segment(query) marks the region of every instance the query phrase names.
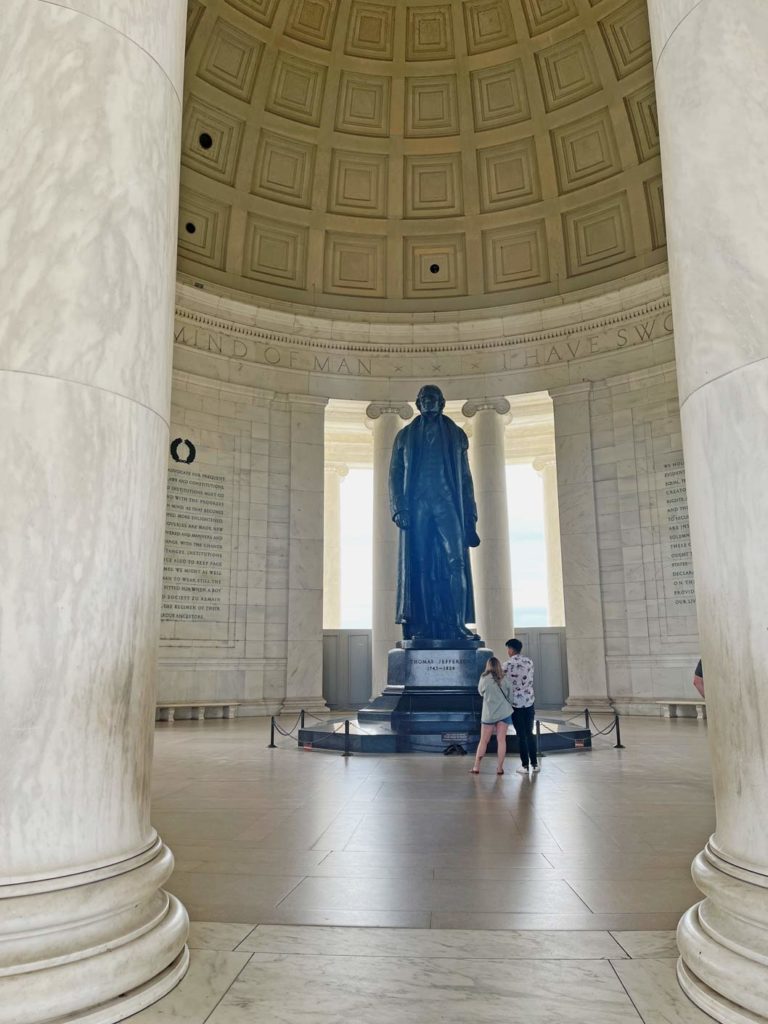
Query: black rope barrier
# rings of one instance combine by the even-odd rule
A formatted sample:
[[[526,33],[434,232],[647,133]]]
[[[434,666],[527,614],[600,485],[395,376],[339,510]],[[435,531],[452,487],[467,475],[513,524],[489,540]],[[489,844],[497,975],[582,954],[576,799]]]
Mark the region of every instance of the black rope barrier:
[[[290,729],[284,729],[277,720],[276,716],[270,716],[270,741],[267,749],[274,749],[278,746],[275,741],[276,732],[286,738],[292,738],[299,728],[304,730],[307,716],[317,722],[329,726],[332,720],[322,718],[301,708]],[[596,729],[594,721],[589,709],[585,708],[583,713],[585,727],[589,732],[591,738],[609,735],[615,731],[616,735],[615,749],[627,749],[621,741],[621,733],[619,715],[615,712],[612,723],[604,729]],[[343,729],[344,735],[343,757],[352,757],[351,742],[350,720],[346,719],[331,730],[331,735],[338,735]],[[536,718],[535,725],[537,759],[546,756],[541,753],[541,721]],[[321,737],[313,737],[311,745],[312,749],[338,749],[335,747],[324,747]],[[428,746],[420,747],[412,746],[413,752],[435,752],[436,747]],[[571,718],[557,721],[566,725],[575,723],[580,720],[580,714]],[[374,735],[375,732],[367,730],[358,725],[357,731],[365,735]],[[408,709],[412,711],[413,696],[409,695],[410,701]],[[473,697],[473,710],[475,710],[475,702]]]

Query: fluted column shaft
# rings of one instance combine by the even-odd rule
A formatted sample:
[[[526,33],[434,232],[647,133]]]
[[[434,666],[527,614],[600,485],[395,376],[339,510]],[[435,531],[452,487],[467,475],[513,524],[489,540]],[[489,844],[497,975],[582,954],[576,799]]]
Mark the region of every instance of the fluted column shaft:
[[[477,628],[486,645],[502,660],[506,657],[505,641],[513,635],[513,611],[508,511],[504,443],[505,421],[511,405],[505,398],[466,402],[461,411],[473,421],[469,453],[478,513],[477,529],[482,543],[472,552]]]
[[[681,955],[678,974],[685,991],[706,1012],[722,1022],[768,1021],[768,832],[765,807],[768,801],[768,629],[768,548],[765,537],[768,502],[768,452],[762,442],[768,409],[768,204],[768,108],[765,79],[768,62],[768,8],[762,0],[732,0],[728,5],[709,0],[650,0],[649,5],[659,109],[673,307],[686,477],[716,811],[716,831],[693,865],[693,878],[706,898],[683,917],[677,934]]]
[[[344,463],[325,463],[324,515],[323,593],[323,629],[339,629],[341,625],[341,485],[343,478],[348,475],[349,469]]]
[[[548,624],[552,626],[565,626],[562,562],[557,482],[556,461],[554,455],[537,457],[533,463],[534,470],[541,476],[543,486],[544,522],[547,576],[548,614]]]
[[[395,623],[399,532],[391,519],[389,495],[389,470],[393,443],[405,420],[413,415],[409,404],[371,403],[365,412],[373,425],[374,452],[373,489],[373,582],[372,609],[372,696],[380,694],[387,682],[388,652],[401,637],[400,627]]]
[[[2,826],[0,830],[0,1023],[25,1024],[83,1017],[106,1024],[135,1012],[165,994],[186,969],[186,913],[163,889],[174,862],[150,823],[150,784],[165,504],[185,9],[183,0],[49,3],[7,0],[0,23],[3,216],[0,220],[0,414],[4,476],[0,515],[0,633]]]

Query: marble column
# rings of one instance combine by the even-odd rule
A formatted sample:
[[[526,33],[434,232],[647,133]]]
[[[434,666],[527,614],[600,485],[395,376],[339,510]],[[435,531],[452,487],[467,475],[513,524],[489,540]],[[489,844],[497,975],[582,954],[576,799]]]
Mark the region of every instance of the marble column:
[[[505,397],[467,401],[462,408],[463,415],[472,420],[472,434],[469,453],[478,513],[477,529],[482,543],[472,553],[477,630],[486,645],[503,661],[506,656],[506,640],[513,636],[513,611],[504,436],[505,424],[510,412],[510,404]]]
[[[389,467],[393,443],[404,422],[414,414],[409,404],[386,402],[374,402],[367,407],[366,414],[373,425],[374,448],[373,497],[373,580],[372,623],[372,697],[380,694],[386,685],[388,652],[402,636],[401,628],[395,622],[398,544],[398,530],[391,520],[389,497]]]
[[[561,549],[556,462],[554,454],[535,458],[533,462],[533,468],[541,477],[543,486],[544,526],[547,569],[548,620],[548,625],[561,627],[565,625],[562,560]]]
[[[649,6],[659,108],[676,352],[692,546],[716,809],[716,831],[693,864],[693,879],[706,898],[685,914],[678,929],[680,983],[693,1002],[722,1023],[768,1021],[768,831],[765,810],[768,794],[768,628],[768,547],[766,543],[766,509],[768,505],[768,452],[763,441],[768,414],[768,204],[768,109],[764,74],[768,61],[768,6],[761,0],[734,0],[726,5],[709,0],[651,0]]]
[[[303,709],[315,712],[328,710],[323,697],[322,674],[323,648],[323,598],[324,418],[327,399],[303,395],[290,395],[290,470],[286,695],[282,710],[289,714]]]
[[[0,21],[3,214],[0,218],[0,408],[3,490],[0,502],[0,632],[2,824],[0,828],[0,1023],[9,1024],[76,1019],[108,1024],[138,1011],[171,989],[186,970],[187,915],[178,901],[163,891],[174,861],[150,823],[150,780],[155,702],[154,666],[158,647],[170,390],[185,8],[183,0],[164,3],[6,0]]]
[[[324,489],[323,607],[323,628],[328,629],[341,629],[341,482],[349,473],[348,465],[341,463],[331,462],[325,464]]]
[[[599,564],[590,415],[591,383],[580,383],[549,391],[553,401],[557,482],[569,692],[566,709],[612,710],[608,694]]]

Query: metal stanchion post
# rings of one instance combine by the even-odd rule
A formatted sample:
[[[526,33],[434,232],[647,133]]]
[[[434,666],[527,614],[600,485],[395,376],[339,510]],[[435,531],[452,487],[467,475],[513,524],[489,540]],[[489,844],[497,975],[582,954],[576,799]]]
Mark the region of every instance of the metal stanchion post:
[[[585,718],[585,726],[588,731],[590,728],[590,717],[588,708],[585,708],[584,712]]]
[[[350,735],[350,724],[349,719],[345,720],[344,735],[344,748],[343,757],[348,757],[352,756],[350,749],[349,751]]]
[[[615,720],[616,742],[613,749],[625,749],[625,748],[621,741],[620,724],[619,715],[615,713]]]
[[[536,746],[537,764],[541,756],[540,748],[541,726],[541,722],[537,719],[535,723],[536,733]]]
[[[300,728],[303,729],[305,728],[305,710],[301,708],[300,715]]]
[[[274,716],[271,716],[270,741],[268,748],[276,748],[275,739],[275,720]]]

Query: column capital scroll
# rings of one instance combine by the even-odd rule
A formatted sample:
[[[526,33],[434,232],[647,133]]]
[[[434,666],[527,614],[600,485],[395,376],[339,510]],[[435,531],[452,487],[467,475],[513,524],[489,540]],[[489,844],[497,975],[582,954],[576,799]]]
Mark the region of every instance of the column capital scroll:
[[[404,420],[410,419],[413,415],[413,410],[409,403],[399,403],[392,401],[380,401],[370,403],[366,408],[366,415],[367,419],[375,421],[385,414],[395,414]]]
[[[465,417],[470,418],[474,416],[479,412],[485,410],[493,411],[500,415],[505,416],[510,415],[511,406],[507,398],[503,397],[497,397],[493,398],[469,399],[462,407],[462,413]]]

